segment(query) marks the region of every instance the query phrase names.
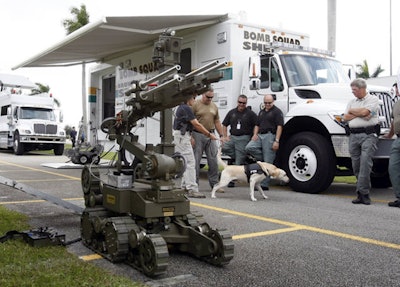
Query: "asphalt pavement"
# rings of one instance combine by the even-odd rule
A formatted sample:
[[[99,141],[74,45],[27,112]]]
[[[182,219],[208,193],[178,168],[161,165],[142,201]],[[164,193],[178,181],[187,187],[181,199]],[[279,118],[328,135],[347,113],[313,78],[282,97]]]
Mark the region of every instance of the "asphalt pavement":
[[[264,199],[256,193],[257,202],[250,201],[248,186],[240,183],[233,188],[225,188],[225,193],[217,193],[218,199],[211,199],[206,172],[203,171],[199,189],[207,195],[206,199],[191,199],[191,212],[203,213],[205,221],[212,227],[227,229],[233,236],[235,251],[234,259],[224,267],[215,267],[185,254],[171,253],[166,273],[156,278],[149,278],[125,264],[114,264],[95,255],[79,241],[67,247],[69,251],[82,259],[102,267],[109,271],[126,276],[134,281],[143,282],[150,286],[185,286],[189,287],[212,286],[305,286],[400,286],[400,239],[399,228],[400,208],[387,207],[387,202],[393,200],[393,189],[373,189],[371,193],[372,205],[352,205],[351,201],[355,196],[355,186],[348,184],[334,184],[326,191],[320,194],[295,193],[286,186],[274,185],[267,191],[268,199]],[[31,154],[16,156],[10,152],[0,152],[0,204],[8,208],[29,215],[31,227],[49,226],[66,235],[67,242],[80,237],[80,214],[84,207],[80,179],[82,167],[68,163],[68,157]],[[101,173],[108,173],[107,164],[101,162]]]

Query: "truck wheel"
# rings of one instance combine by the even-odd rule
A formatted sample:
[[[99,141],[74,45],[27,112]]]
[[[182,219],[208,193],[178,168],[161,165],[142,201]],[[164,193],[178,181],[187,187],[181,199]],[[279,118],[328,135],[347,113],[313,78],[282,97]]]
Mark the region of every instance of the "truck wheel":
[[[20,137],[18,132],[15,132],[14,137],[14,146],[13,144],[14,153],[17,155],[22,155],[24,152],[24,147],[23,143],[20,142]]]
[[[57,144],[53,146],[55,147],[54,148],[53,150],[55,155],[58,156],[62,155],[64,151],[64,145],[62,144]]]
[[[327,139],[317,133],[309,132],[301,132],[289,138],[283,149],[282,167],[287,173],[290,179],[289,186],[294,190],[298,192],[311,193],[318,193],[328,188],[332,182],[335,174],[336,164],[334,153],[330,144]]]
[[[89,162],[89,158],[85,155],[80,155],[79,158],[79,163],[83,165]]]

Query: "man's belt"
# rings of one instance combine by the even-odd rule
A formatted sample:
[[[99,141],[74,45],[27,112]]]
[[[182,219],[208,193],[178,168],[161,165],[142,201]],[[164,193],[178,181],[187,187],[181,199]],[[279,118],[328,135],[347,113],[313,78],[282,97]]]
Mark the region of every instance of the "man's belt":
[[[207,130],[211,133],[214,133],[215,131],[215,129],[214,129]],[[195,132],[200,133],[202,133],[196,130],[193,130]]]
[[[270,132],[271,133],[275,134],[276,133],[276,129],[268,129],[260,131],[260,134],[265,134]]]
[[[252,134],[252,132],[248,132],[250,133],[236,134],[231,134],[231,136],[242,136],[246,135],[247,136],[251,136]]]
[[[355,134],[365,133],[368,134],[377,133],[375,134],[380,135],[380,125],[378,124],[379,125],[365,127],[353,128],[349,128],[350,133]]]

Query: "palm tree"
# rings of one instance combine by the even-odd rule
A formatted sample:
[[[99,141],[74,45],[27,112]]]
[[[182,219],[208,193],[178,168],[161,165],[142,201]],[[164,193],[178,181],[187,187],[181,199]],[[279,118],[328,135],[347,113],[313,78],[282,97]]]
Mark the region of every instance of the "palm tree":
[[[86,6],[83,4],[81,4],[80,8],[72,7],[69,12],[73,15],[73,19],[66,19],[63,21],[63,25],[66,30],[66,34],[68,35],[77,30],[81,28],[89,23],[89,15],[86,10]],[[86,69],[85,62],[82,62],[82,98],[83,120],[83,128],[86,135],[87,133],[87,128],[86,124],[87,120],[86,108],[85,93],[86,88],[85,84],[86,74]]]
[[[31,90],[31,95],[35,95],[43,93],[49,93],[50,89],[51,88],[47,85],[46,85],[39,83],[35,83],[38,87]],[[54,99],[54,103],[58,106],[56,107],[60,107],[61,104],[59,100],[55,98]]]
[[[66,30],[66,34],[68,35],[89,23],[89,15],[86,10],[86,6],[82,3],[79,10],[79,8],[73,7],[70,9],[70,13],[74,16],[74,19],[67,19],[63,20],[63,25]]]
[[[39,88],[35,88],[31,90],[31,94],[34,95],[42,93],[48,93],[50,91],[50,87],[47,85],[46,85],[39,83],[35,83],[38,87]]]
[[[358,73],[357,71],[356,73],[356,75],[358,78],[362,78],[366,79],[371,78],[375,78],[379,76],[379,74],[383,72],[385,70],[381,68],[381,65],[378,65],[374,72],[371,75],[369,72],[369,67],[366,59],[365,61],[364,59],[363,64],[357,64]]]
[[[378,65],[375,70],[370,77],[373,78],[375,78],[379,76],[379,74],[383,72],[385,70],[381,68],[381,65]]]

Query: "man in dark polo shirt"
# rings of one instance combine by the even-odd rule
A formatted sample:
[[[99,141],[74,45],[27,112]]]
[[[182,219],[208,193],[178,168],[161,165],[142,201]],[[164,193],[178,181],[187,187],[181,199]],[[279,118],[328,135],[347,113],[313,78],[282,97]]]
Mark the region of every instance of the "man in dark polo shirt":
[[[223,133],[223,140],[222,153],[223,153],[231,157],[234,161],[234,165],[242,165],[245,163],[246,153],[245,148],[251,138],[257,118],[257,115],[251,110],[247,108],[247,95],[239,95],[237,105],[237,107],[229,111],[222,123]],[[230,126],[230,130],[228,135],[228,126]]]
[[[273,164],[276,154],[276,152],[279,148],[279,143],[283,128],[284,119],[282,111],[278,107],[274,106],[274,99],[272,95],[264,95],[264,104],[265,108],[261,110],[257,118],[256,124],[253,131],[253,135],[250,141],[245,148],[246,152],[256,158],[257,160]],[[270,179],[268,176],[261,184],[261,187],[267,191]]]

